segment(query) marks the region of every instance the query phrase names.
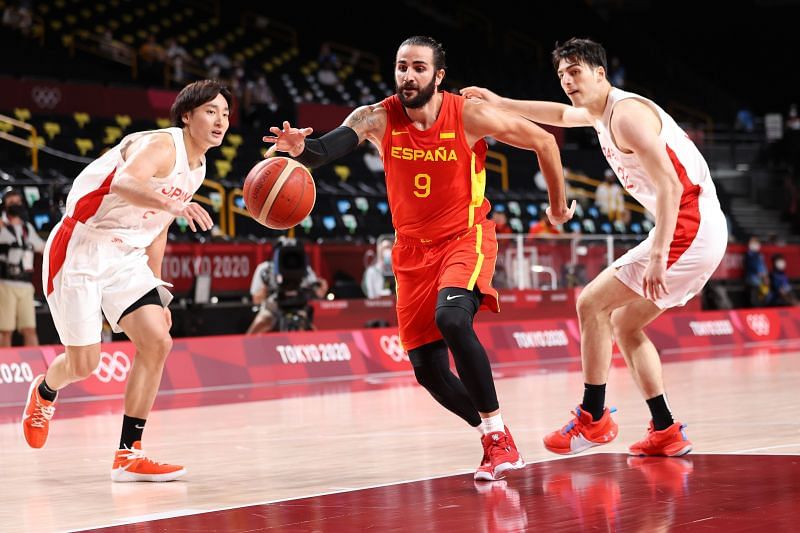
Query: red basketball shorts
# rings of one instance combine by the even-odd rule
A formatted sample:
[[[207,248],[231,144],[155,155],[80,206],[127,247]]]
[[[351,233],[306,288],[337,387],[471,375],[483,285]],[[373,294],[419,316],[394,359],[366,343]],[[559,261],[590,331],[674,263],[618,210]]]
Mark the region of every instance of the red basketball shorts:
[[[496,262],[497,246],[494,222],[486,221],[471,228],[461,236],[440,242],[424,243],[418,239],[397,235],[392,252],[392,265],[396,281],[397,312],[399,333],[403,348],[407,351],[442,338],[435,322],[435,315],[438,292],[443,288],[452,287],[470,290],[477,288],[484,296],[481,307],[499,313],[499,301],[497,292],[491,284]]]

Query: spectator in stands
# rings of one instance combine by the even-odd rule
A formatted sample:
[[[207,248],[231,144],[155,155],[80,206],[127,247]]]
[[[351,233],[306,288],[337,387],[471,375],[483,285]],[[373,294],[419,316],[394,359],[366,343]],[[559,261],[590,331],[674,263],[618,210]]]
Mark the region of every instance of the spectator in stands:
[[[793,289],[785,270],[786,268],[786,262],[785,257],[781,254],[774,254],[772,257],[772,268],[769,274],[769,292],[767,296],[765,304],[769,306],[793,306],[798,304],[798,299]]]
[[[755,119],[751,110],[746,107],[742,107],[737,112],[734,126],[735,130],[749,133],[753,132],[755,128]]]
[[[365,295],[369,299],[373,299],[392,295],[393,291],[384,273],[383,262],[383,257],[387,250],[390,257],[391,253],[391,242],[387,240],[382,240],[377,248],[377,252],[371,249],[366,252],[365,257],[367,264],[362,280],[362,289]]]
[[[554,235],[563,233],[558,226],[554,225],[546,214],[544,210],[539,211],[539,220],[530,224],[528,232],[528,236]]]
[[[744,258],[744,269],[745,283],[748,293],[748,302],[750,307],[758,307],[764,305],[766,297],[769,291],[769,277],[765,259],[761,249],[761,244],[759,239],[755,236],[751,236],[748,243],[748,249]]]
[[[282,314],[282,310],[278,298],[279,290],[283,281],[280,276],[275,270],[275,253],[272,258],[263,262],[256,267],[251,282],[250,292],[253,303],[259,306],[259,310],[250,326],[246,332],[247,335],[269,332],[279,327]],[[300,282],[300,290],[309,293],[311,297],[321,299],[325,297],[328,291],[328,285],[326,280],[318,276],[311,266],[307,265],[305,275]],[[292,240],[281,240],[275,250],[283,246],[294,245]],[[306,316],[310,324],[312,317]]]
[[[512,234],[514,233],[513,229],[509,226],[507,216],[505,212],[496,210],[492,212],[491,218],[495,223],[495,230],[497,234]],[[504,240],[505,243],[509,241]]]
[[[413,36],[401,43],[393,60],[396,93],[384,100],[355,109],[339,127],[318,138],[309,138],[312,128],[294,128],[285,120],[282,128],[273,126],[263,141],[274,143],[267,153],[267,157],[279,150],[314,169],[352,153],[364,141],[372,142],[382,150],[390,210],[397,241],[392,250],[392,267],[398,283],[396,308],[399,334],[418,381],[437,402],[482,433],[483,458],[473,478],[480,480],[495,480],[506,470],[520,468],[524,464],[502,418],[490,362],[473,326],[475,314],[483,307],[499,312],[499,295],[492,285],[497,249],[494,225],[486,219],[491,206],[474,184],[483,177],[488,134],[503,143],[535,152],[548,181],[550,206],[545,209],[557,224],[571,219],[576,207],[567,205],[559,148],[553,135],[515,113],[501,111],[496,105],[471,101],[442,88],[446,70],[443,45],[428,36]],[[450,370],[449,351],[453,356],[459,376]]]
[[[213,79],[224,78],[228,78],[233,64],[232,61],[228,55],[224,53],[223,46],[219,44],[217,44],[213,52],[206,57],[204,61],[204,64],[207,69],[207,77]]]
[[[260,128],[264,125],[268,125],[274,123],[274,115],[279,107],[278,101],[264,74],[260,74],[255,81],[248,81],[245,89],[243,106],[246,120],[255,128]]]
[[[25,36],[29,35],[33,21],[32,13],[30,7],[24,3],[17,1],[10,1],[6,6],[3,12],[2,19],[2,25],[20,32]]]
[[[609,67],[609,79],[612,85],[619,88],[624,88],[626,79],[626,69],[617,55],[611,58]]]
[[[34,269],[34,254],[43,252],[45,244],[29,221],[23,195],[15,188],[6,191],[2,198],[2,211],[0,215],[0,347],[11,346],[13,331],[19,331],[26,346],[38,346],[36,326],[34,295],[35,289],[32,282]]]
[[[319,68],[317,72],[317,78],[320,83],[327,86],[335,86],[340,82],[336,72],[341,69],[341,62],[338,56],[330,50],[330,45],[326,42],[321,45],[319,56],[318,58]]]
[[[139,65],[141,74],[144,79],[150,82],[157,82],[163,79],[163,73],[164,63],[167,57],[164,47],[157,42],[155,35],[149,34],[145,42],[139,48],[138,53],[140,61]]]
[[[791,131],[795,131],[800,130],[800,115],[798,115],[798,107],[796,103],[792,103],[789,108],[788,114],[786,122],[786,129]]]
[[[625,180],[626,190],[658,220],[647,238],[608,266],[582,290],[576,305],[580,328],[584,384],[583,399],[567,424],[543,437],[546,448],[555,453],[570,454],[609,442],[616,437],[618,427],[605,404],[612,338],[616,341],[652,415],[644,438],[628,447],[632,455],[682,455],[693,449],[682,424],[674,419],[666,397],[659,353],[645,333],[645,327],[669,308],[682,306],[701,290],[724,257],[727,241],[726,223],[705,157],[672,117],[659,106],[643,96],[618,89],[609,82],[605,48],[594,40],[574,37],[554,48],[551,57],[560,85],[571,105],[551,101],[506,99],[484,88],[470,87],[461,90],[466,97],[480,98],[535,122],[560,127],[593,129],[609,166]],[[693,210],[680,209],[689,200],[696,206]],[[697,212],[702,214],[703,223],[697,226]]]
[[[604,181],[597,186],[595,194],[595,202],[600,212],[613,222],[619,219],[624,219],[625,204],[624,191],[613,171],[608,167],[604,173]]]
[[[171,71],[171,78],[173,83],[177,85],[183,85],[187,79],[185,67],[193,61],[187,50],[173,37],[166,41],[165,55]]]

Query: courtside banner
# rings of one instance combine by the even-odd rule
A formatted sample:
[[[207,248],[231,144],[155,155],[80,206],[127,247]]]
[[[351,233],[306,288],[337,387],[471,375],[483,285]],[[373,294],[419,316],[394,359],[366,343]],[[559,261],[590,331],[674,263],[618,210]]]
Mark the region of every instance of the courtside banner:
[[[412,373],[412,368],[394,327],[369,329],[282,333],[248,336],[237,335],[175,339],[162,380],[161,393],[201,392],[220,388],[240,388],[273,383],[299,383],[391,373]],[[800,308],[763,308],[726,311],[672,313],[664,314],[646,329],[665,360],[728,357],[741,347],[800,339]],[[580,332],[576,318],[476,323],[475,328],[493,364],[576,370],[580,368]],[[0,406],[24,404],[29,384],[64,350],[59,346],[0,348]],[[102,344],[101,361],[93,375],[64,389],[60,399],[121,397],[134,362],[135,348],[129,341]],[[615,364],[623,364],[618,356]]]

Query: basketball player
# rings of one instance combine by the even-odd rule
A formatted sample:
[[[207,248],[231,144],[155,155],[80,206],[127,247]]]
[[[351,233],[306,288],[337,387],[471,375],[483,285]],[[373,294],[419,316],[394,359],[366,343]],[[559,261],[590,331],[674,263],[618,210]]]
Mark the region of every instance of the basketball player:
[[[478,98],[535,121],[562,127],[593,127],[597,132],[603,153],[625,189],[655,216],[656,223],[648,238],[615,261],[583,290],[576,305],[581,331],[584,395],[569,424],[543,438],[547,450],[568,455],[614,440],[618,429],[605,405],[605,391],[614,337],[653,416],[645,438],[629,447],[632,455],[680,456],[692,450],[683,425],[674,420],[666,398],[658,352],[642,330],[668,307],[681,306],[700,291],[720,262],[726,249],[727,227],[706,162],[692,141],[668,114],[650,100],[611,86],[606,75],[606,52],[601,45],[588,39],[573,38],[555,49],[552,56],[562,87],[573,106],[550,102],[509,100],[482,88],[470,87],[461,91],[464,96]]]
[[[366,139],[377,147],[384,162],[389,202],[397,238],[392,251],[392,264],[397,283],[397,311],[400,339],[409,356],[418,381],[440,404],[482,432],[483,458],[474,479],[494,480],[510,469],[520,468],[525,465],[502,419],[489,360],[473,329],[473,318],[480,307],[499,312],[497,291],[491,285],[497,250],[494,222],[486,218],[491,206],[484,196],[486,136],[491,136],[501,142],[536,152],[549,187],[550,206],[547,210],[555,225],[570,219],[575,207],[567,208],[559,149],[552,135],[516,114],[503,111],[492,105],[439,90],[445,74],[445,53],[441,44],[429,37],[417,36],[406,39],[397,50],[395,66],[396,94],[376,104],[359,107],[338,128],[316,139],[307,138],[312,128],[297,129],[284,122],[282,130],[274,126],[264,141],[276,144],[271,150],[284,151],[308,167],[317,167],[344,156]],[[450,371],[448,348],[453,354],[459,378]]]
[[[175,217],[184,217],[192,231],[209,230],[214,224],[205,209],[190,200],[202,183],[206,172],[205,154],[208,149],[220,145],[228,128],[231,93],[216,81],[201,80],[184,87],[171,107],[172,128],[132,133],[85,168],[75,180],[67,199],[66,214],[50,234],[43,257],[43,288],[65,353],[56,357],[44,375],[37,376],[31,385],[23,420],[24,436],[31,447],[40,448],[45,444],[58,391],[73,382],[90,377],[100,361],[102,313],[116,332],[124,331],[137,349],[127,384],[121,437],[111,473],[112,481],[170,481],[186,473],[182,466],[158,463],[147,458],[141,448],[142,433],[158,389],[164,364],[173,343],[169,333],[172,318],[167,306],[172,297],[160,276],[168,228]]]

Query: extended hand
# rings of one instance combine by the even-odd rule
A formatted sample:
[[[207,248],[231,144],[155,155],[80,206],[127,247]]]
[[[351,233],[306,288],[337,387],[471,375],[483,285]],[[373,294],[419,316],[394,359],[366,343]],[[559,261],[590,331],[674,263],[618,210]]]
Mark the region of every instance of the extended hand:
[[[461,95],[467,98],[473,98],[483,100],[494,105],[499,105],[501,97],[495,93],[485,88],[473,86],[469,86],[460,90]]]
[[[191,230],[196,233],[198,225],[203,232],[209,230],[214,226],[213,221],[205,209],[197,203],[192,202],[187,205],[184,205],[176,201],[171,207],[169,213],[176,217],[184,217],[187,221]]]
[[[284,121],[282,130],[277,127],[270,127],[269,130],[275,136],[264,136],[262,141],[274,143],[278,151],[287,152],[293,156],[299,155],[303,150],[305,146],[305,138],[313,132],[313,128],[302,128],[302,129],[291,127],[289,121]]]
[[[577,201],[573,200],[569,208],[565,209],[563,208],[557,212],[553,210],[552,206],[548,206],[546,209],[546,214],[552,225],[556,226],[564,223],[572,218],[576,209],[576,202]]]

